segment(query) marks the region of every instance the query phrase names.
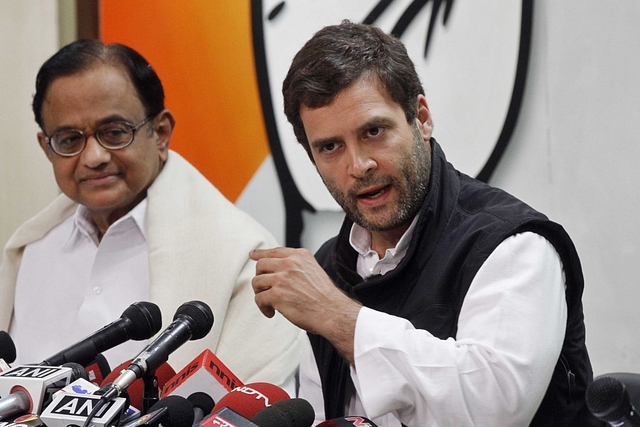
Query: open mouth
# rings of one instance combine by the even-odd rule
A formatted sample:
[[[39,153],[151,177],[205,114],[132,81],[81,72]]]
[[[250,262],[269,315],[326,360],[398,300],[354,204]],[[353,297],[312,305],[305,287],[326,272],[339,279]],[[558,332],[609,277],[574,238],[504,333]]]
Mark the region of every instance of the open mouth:
[[[358,195],[358,198],[361,199],[374,200],[380,197],[388,191],[390,187],[390,185],[386,185],[386,186],[379,188],[369,192],[363,193]]]

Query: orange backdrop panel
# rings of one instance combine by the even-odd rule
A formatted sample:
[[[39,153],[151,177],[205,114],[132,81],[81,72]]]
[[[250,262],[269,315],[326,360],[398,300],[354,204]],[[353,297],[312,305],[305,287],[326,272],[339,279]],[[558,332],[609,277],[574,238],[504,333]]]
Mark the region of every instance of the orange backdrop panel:
[[[269,153],[268,142],[262,116],[255,72],[251,30],[250,2],[246,0],[221,1],[199,0],[180,1],[172,0],[109,0],[100,2],[101,37],[104,42],[118,42],[131,46],[139,52],[152,64],[162,81],[165,89],[166,105],[175,115],[177,123],[171,146],[191,162],[232,201],[236,200],[253,175]]]

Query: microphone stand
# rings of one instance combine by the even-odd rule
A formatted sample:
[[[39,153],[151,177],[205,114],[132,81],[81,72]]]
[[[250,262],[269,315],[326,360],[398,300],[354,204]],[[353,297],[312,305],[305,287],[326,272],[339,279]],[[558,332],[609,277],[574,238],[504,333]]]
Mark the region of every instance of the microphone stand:
[[[143,381],[144,385],[143,389],[142,406],[141,410],[143,415],[148,413],[149,409],[157,402],[159,401],[159,395],[158,380],[156,375],[154,371],[143,376]]]

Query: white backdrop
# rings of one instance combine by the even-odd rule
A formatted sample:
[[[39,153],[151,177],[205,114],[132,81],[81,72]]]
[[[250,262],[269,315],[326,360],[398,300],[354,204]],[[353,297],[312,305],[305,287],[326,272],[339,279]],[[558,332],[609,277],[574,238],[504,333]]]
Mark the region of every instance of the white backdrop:
[[[636,218],[640,189],[635,181],[640,160],[640,3],[636,0],[619,0],[613,4],[594,0],[536,0],[534,6],[533,31],[529,70],[522,108],[512,140],[490,183],[507,190],[563,225],[572,237],[582,260],[586,284],[584,299],[588,346],[595,374],[616,371],[640,372],[640,316],[636,314],[636,306],[640,305],[640,226]],[[282,211],[277,208],[270,214],[265,214],[266,202],[256,207],[255,202],[269,186],[278,185],[271,163],[266,162],[237,204],[255,216],[283,242]],[[313,234],[303,233],[303,244],[313,250],[337,231],[341,216],[324,211],[315,221]],[[435,120],[434,137],[439,138],[436,106],[430,105]]]
[[[513,138],[491,182],[519,197],[564,225],[574,240],[582,259],[586,280],[584,301],[588,344],[596,374],[614,371],[640,372],[640,321],[635,308],[640,297],[640,227],[636,219],[639,189],[635,182],[640,156],[640,2],[636,0],[605,2],[594,0],[537,0],[535,4],[530,68],[521,114]],[[57,192],[48,162],[38,148],[35,137],[37,130],[29,107],[38,66],[57,49],[56,2],[51,0],[0,0],[0,244],[4,245],[13,229],[53,198]],[[237,203],[252,213],[283,242],[282,209],[271,216],[254,208],[261,185],[277,185],[272,166],[268,161]],[[312,249],[334,229],[335,221],[328,221],[324,231],[305,240]],[[437,121],[434,136],[438,137]]]

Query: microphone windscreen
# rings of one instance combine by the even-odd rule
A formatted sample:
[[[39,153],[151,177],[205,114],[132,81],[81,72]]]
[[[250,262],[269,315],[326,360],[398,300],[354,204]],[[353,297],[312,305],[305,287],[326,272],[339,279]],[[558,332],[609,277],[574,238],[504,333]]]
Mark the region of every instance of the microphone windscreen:
[[[162,321],[161,311],[157,305],[153,303],[145,301],[141,301],[130,305],[123,313],[122,317],[130,319],[131,328],[129,331],[130,339],[138,341],[148,339],[154,335],[161,329]]]
[[[257,382],[244,385],[236,388],[221,398],[212,411],[214,413],[223,408],[228,407],[246,418],[250,419],[256,415],[259,411],[272,404],[279,401],[291,398],[286,391],[279,387],[269,383]]]
[[[61,365],[72,369],[71,377],[69,383],[76,381],[78,379],[83,379],[89,382],[89,376],[86,370],[81,364],[73,362],[68,362]]]
[[[203,392],[195,392],[188,396],[188,401],[192,404],[194,408],[200,408],[204,414],[209,414],[212,410],[215,405],[213,398],[207,394]]]
[[[202,338],[208,334],[213,326],[214,318],[213,314],[210,308],[206,303],[199,301],[191,301],[182,304],[176,311],[173,320],[175,320],[183,316],[192,319],[194,323],[191,332],[191,340],[197,340]]]
[[[9,334],[5,331],[0,331],[0,359],[2,359],[7,363],[13,363],[16,358],[16,350],[15,345],[12,339]]]
[[[142,378],[138,378],[127,388],[130,398],[130,405],[138,409],[143,409],[142,401],[144,394],[144,382]],[[164,362],[155,372],[158,382],[159,390],[163,387],[165,383],[175,376],[175,372],[169,364]],[[108,374],[102,382],[101,386],[111,383],[119,376],[122,371],[128,368],[132,361],[133,360],[128,360],[119,365]]]
[[[300,398],[291,398],[293,399],[281,400],[259,411],[251,420],[260,427],[311,427],[315,419],[315,411],[309,402]]]
[[[161,408],[166,407],[168,411],[168,417],[169,419],[168,426],[173,427],[190,427],[193,425],[194,417],[193,406],[187,399],[181,396],[171,395],[160,400],[149,408],[149,413]]]

